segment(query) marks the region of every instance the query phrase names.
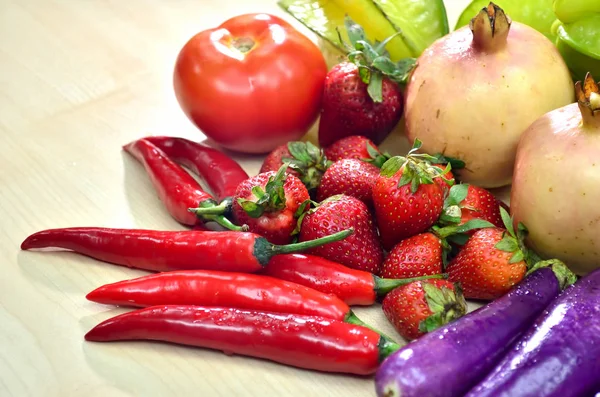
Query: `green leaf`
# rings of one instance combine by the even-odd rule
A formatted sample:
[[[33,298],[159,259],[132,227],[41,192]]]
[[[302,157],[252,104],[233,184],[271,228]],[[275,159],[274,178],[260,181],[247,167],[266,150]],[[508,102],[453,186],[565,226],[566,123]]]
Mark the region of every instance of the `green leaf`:
[[[516,237],[514,229],[511,218],[507,211],[501,206],[500,205],[500,209],[501,217],[502,219],[506,229],[509,233],[511,236]]]
[[[361,40],[356,43],[356,48],[362,50],[364,54],[365,58],[365,60],[369,66],[372,65],[373,60],[377,58],[379,55],[371,45],[370,43],[365,40]]]
[[[358,66],[359,75],[361,79],[362,82],[366,84],[370,84],[371,78],[371,72],[369,68],[365,66]]]
[[[263,207],[252,201],[243,199],[242,198],[238,198],[238,202],[243,209],[250,217],[255,218],[259,218],[263,213]]]
[[[366,37],[364,30],[360,25],[356,23],[348,16],[346,16],[344,22],[348,37],[351,43],[352,47],[356,47],[356,43],[359,41],[365,41]]]
[[[367,90],[371,98],[374,102],[379,103],[383,101],[382,92],[382,75],[379,73],[371,73],[371,78]]]
[[[381,168],[380,175],[387,177],[391,177],[395,175],[406,162],[406,158],[401,156],[394,156],[385,162]]]
[[[448,241],[456,245],[462,246],[466,244],[470,237],[469,235],[465,234],[456,234],[448,237],[447,240]]]
[[[288,143],[288,149],[293,158],[303,163],[308,163],[311,159],[307,150],[307,146],[305,142],[297,141],[293,141]]]
[[[385,49],[385,48],[389,42],[395,38],[397,36],[401,34],[401,32],[397,32],[392,35],[386,38],[383,42],[379,43],[378,41],[375,41],[374,45],[374,49],[379,55],[388,57],[389,59],[389,55]]]
[[[372,66],[385,74],[393,75],[395,73],[396,69],[396,64],[386,57],[379,56],[373,60]]]
[[[418,138],[416,138],[410,151],[408,152],[411,154],[419,150],[422,146],[422,141]]]
[[[316,146],[310,142],[306,142],[306,151],[311,161],[317,161],[321,156],[321,150]]]
[[[262,188],[262,187],[257,185],[257,186],[252,187],[251,191],[255,197],[256,196],[259,200],[260,199],[265,196],[265,192]]]
[[[513,264],[516,263],[523,261],[524,257],[523,251],[519,250],[518,251],[514,253],[509,261],[509,263]]]
[[[408,172],[406,172],[401,175],[401,176],[398,183],[398,187],[401,187],[406,185],[412,182],[413,178],[410,176]]]
[[[372,159],[376,159],[377,157],[381,155],[380,151],[371,144],[372,143],[367,142],[366,145],[367,151],[369,155]]]
[[[309,209],[312,202],[310,199],[308,199],[301,203],[301,204],[298,208],[294,214],[294,218],[298,218],[303,214]]]
[[[416,193],[420,185],[420,184],[418,180],[419,179],[413,178],[411,184],[411,191],[414,195]]]
[[[517,241],[512,237],[510,236],[506,236],[501,240],[495,244],[495,248],[505,252],[515,252],[520,249],[519,248]]]
[[[427,333],[431,332],[440,327],[444,325],[443,314],[442,312],[436,312],[420,322],[418,328],[421,333]]]
[[[465,200],[468,194],[469,184],[458,184],[450,187],[449,194],[447,200],[449,205],[458,205]]]

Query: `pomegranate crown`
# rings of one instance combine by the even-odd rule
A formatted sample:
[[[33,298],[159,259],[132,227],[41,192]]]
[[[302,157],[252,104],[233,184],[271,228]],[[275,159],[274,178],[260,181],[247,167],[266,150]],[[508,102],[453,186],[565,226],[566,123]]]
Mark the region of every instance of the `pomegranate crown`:
[[[595,81],[591,74],[587,72],[585,78],[582,85],[582,81],[577,81],[575,85],[575,91],[578,103],[584,106],[590,110],[593,115],[600,115],[600,90],[598,85]]]
[[[384,76],[401,85],[406,84],[409,75],[416,63],[416,59],[410,57],[402,59],[395,63],[390,58],[385,46],[394,38],[401,35],[400,31],[380,42],[376,41],[372,43],[367,39],[364,29],[358,24],[353,21],[349,16],[346,16],[344,21],[346,30],[350,43],[345,42],[342,37],[338,28],[337,31],[340,42],[347,50],[347,57],[349,61],[357,65],[360,77],[363,82],[368,85],[368,91],[369,95],[374,102],[380,102],[383,100],[382,95],[382,83]]]

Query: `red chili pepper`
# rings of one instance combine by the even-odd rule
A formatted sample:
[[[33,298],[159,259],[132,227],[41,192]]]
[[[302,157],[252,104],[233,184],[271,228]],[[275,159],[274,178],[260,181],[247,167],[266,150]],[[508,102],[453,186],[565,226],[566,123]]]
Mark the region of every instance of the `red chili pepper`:
[[[373,374],[384,359],[400,348],[397,344],[366,327],[331,319],[293,314],[282,314],[226,308],[171,305],[151,307],[128,312],[107,320],[96,326],[85,335],[85,340],[103,342],[125,340],[154,340],[219,350],[224,352],[266,359],[291,366],[322,371],[366,375]]]
[[[204,191],[194,178],[176,163],[168,158],[164,152],[147,140],[140,139],[123,146],[124,150],[136,158],[145,168],[160,199],[165,205],[170,214],[179,222],[186,225],[196,225],[200,220],[209,221],[214,221],[232,230],[242,230],[242,228],[234,225],[222,215],[204,215],[200,217],[189,211],[189,208],[202,207],[213,207],[217,204],[210,194]]]
[[[22,250],[53,247],[68,249],[110,263],[154,271],[187,270],[197,269],[255,273],[268,263],[274,255],[300,251],[343,239],[353,233],[353,229],[349,229],[318,239],[287,245],[273,245],[265,238],[251,232],[177,231],[161,231],[138,229],[115,229],[91,227],[51,229],[38,232],[26,238],[21,245]]]
[[[203,270],[190,270],[159,273],[105,285],[98,288],[88,294],[87,299],[98,303],[125,306],[144,307],[160,305],[186,305],[227,307],[250,310],[319,316],[343,321],[352,315],[349,306],[334,295],[328,294],[291,282],[261,275]]]
[[[273,257],[269,264],[261,270],[261,274],[289,281],[312,288],[325,293],[335,295],[349,305],[373,305],[377,299],[383,298],[390,291],[399,286],[408,284],[414,281],[439,278],[447,278],[444,274],[403,279],[385,279],[368,272],[349,268],[341,264],[314,255],[294,254],[287,254]]]
[[[153,136],[144,138],[152,143],[165,152],[169,158],[186,167],[201,177],[206,183],[219,202],[228,197],[234,196],[237,186],[243,181],[249,178],[248,174],[239,164],[222,152],[206,145],[188,140],[184,138],[161,136]]]

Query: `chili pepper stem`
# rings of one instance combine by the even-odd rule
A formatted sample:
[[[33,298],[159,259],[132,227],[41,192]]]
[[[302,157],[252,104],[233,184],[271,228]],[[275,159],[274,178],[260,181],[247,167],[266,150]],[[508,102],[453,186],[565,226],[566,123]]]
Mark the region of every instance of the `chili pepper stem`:
[[[311,240],[291,244],[283,245],[273,245],[272,250],[275,254],[284,254],[307,250],[308,249],[317,247],[325,244],[342,240],[354,233],[353,227],[348,229],[334,233],[330,235]]]
[[[232,203],[231,200],[226,199],[217,204],[210,205],[209,202],[207,206],[203,206],[204,203],[200,203],[200,206],[195,208],[190,208],[187,210],[195,214],[200,218],[202,218],[206,215],[222,215],[230,212]]]
[[[401,347],[391,338],[380,331],[371,326],[364,322],[354,314],[354,312],[350,310],[345,317],[344,321],[351,324],[365,327],[379,334],[381,338],[380,343],[380,357],[385,357]],[[386,356],[382,356],[381,348],[384,347],[389,351]]]
[[[218,204],[213,200],[207,200],[199,203],[199,207],[193,208],[189,208],[188,211],[193,213],[200,219],[205,222],[212,221],[217,223],[227,229],[234,231],[248,231],[248,226],[246,225],[239,226],[235,224],[224,215],[231,213],[232,200],[230,198],[226,198]]]
[[[281,254],[285,254],[303,251],[330,243],[338,241],[343,239],[354,233],[353,227],[345,230],[326,236],[311,240],[285,245],[275,245],[271,243],[265,238],[261,237],[256,239],[254,249],[254,255],[259,263],[263,266],[267,265],[273,256]]]
[[[400,349],[401,347],[399,344],[383,337],[380,340],[378,348],[379,348],[379,362],[382,362],[389,356]]]
[[[374,288],[378,299],[379,298],[383,298],[390,292],[394,289],[401,286],[417,281],[421,281],[431,279],[447,279],[449,275],[445,274],[437,274],[435,275],[430,275],[418,277],[401,279],[389,279],[381,278],[377,276],[373,275],[374,283],[375,287]]]
[[[249,226],[245,224],[241,226],[234,225],[229,219],[222,215],[206,215],[202,217],[203,221],[207,222],[211,221],[215,222],[224,227],[232,231],[238,231],[245,232],[249,230]]]

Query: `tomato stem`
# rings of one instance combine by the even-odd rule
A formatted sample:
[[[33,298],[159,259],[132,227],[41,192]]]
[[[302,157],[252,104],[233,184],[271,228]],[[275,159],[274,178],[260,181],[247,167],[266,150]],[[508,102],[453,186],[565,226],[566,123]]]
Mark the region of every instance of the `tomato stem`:
[[[238,37],[240,38],[235,38],[232,42],[233,47],[237,50],[245,54],[246,53],[252,50],[255,45],[255,41],[248,37]]]

